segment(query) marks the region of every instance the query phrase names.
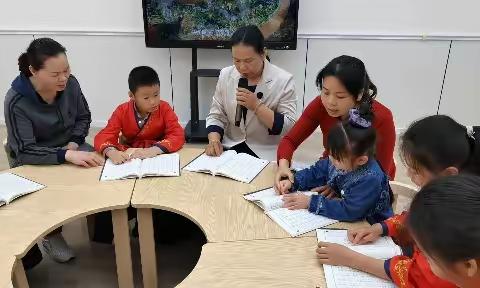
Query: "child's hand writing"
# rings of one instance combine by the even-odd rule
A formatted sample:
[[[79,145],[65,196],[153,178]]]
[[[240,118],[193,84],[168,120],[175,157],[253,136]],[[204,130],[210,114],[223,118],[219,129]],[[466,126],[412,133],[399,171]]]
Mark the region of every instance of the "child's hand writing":
[[[316,192],[317,192],[321,195],[328,199],[332,199],[332,198],[336,197],[336,193],[330,186],[326,185],[325,186],[321,186],[316,188],[311,189],[311,191]]]
[[[346,266],[350,266],[352,260],[358,253],[342,245],[333,243],[323,242],[319,242],[316,249],[316,253],[320,263],[329,265]]]
[[[285,178],[291,182],[293,183],[294,181],[294,176],[291,170],[290,171],[289,163],[290,162],[285,159],[280,159],[278,164],[278,168],[275,175],[274,186],[276,191],[279,192],[281,189],[281,183]],[[279,193],[282,194],[284,193]]]
[[[310,204],[311,196],[309,196],[302,194],[298,193],[294,193],[292,194],[287,194],[283,196],[284,208],[288,208],[289,210],[308,209],[308,208]]]
[[[291,180],[281,180],[279,183],[278,188],[276,184],[276,186],[274,186],[276,192],[281,195],[289,193],[290,188],[291,190],[292,184],[290,181]]]
[[[140,150],[144,148],[129,148],[124,152],[127,153],[129,156],[130,157],[135,151]]]
[[[369,227],[357,229],[348,231],[348,239],[354,244],[361,244],[359,245],[370,243],[375,241],[380,238],[383,233],[383,231],[382,226],[378,223],[377,223]]]
[[[153,146],[149,148],[137,149],[134,150],[130,157],[133,159],[137,158],[139,159],[143,159],[150,158],[154,157],[163,153],[163,152],[160,148],[156,146]]]
[[[126,162],[130,160],[130,159],[129,155],[125,152],[120,151],[116,149],[109,149],[111,150],[107,151],[105,155],[111,160],[113,164],[118,165]]]

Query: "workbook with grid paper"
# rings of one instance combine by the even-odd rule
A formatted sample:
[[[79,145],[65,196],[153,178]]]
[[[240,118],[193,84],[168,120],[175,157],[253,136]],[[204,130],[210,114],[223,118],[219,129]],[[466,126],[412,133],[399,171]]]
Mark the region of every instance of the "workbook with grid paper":
[[[318,228],[325,227],[339,221],[311,213],[307,209],[291,210],[283,207],[282,195],[278,195],[273,188],[268,188],[266,189],[243,195],[245,199],[254,203],[263,209],[268,216],[285,230],[293,237],[312,231]],[[317,192],[296,192],[303,194],[311,196]]]
[[[152,158],[142,159],[134,159],[122,164],[116,165],[109,159],[105,162],[100,179],[102,181],[149,177],[170,176],[180,176],[180,157],[178,153],[174,153],[170,154],[163,154]]]
[[[355,245],[350,242],[347,235],[347,230],[317,229],[317,240],[323,242],[335,243],[343,245],[357,252],[377,259],[386,260],[401,254],[401,250],[399,246],[396,245],[390,237],[383,237],[372,243],[364,245]],[[351,288],[354,283],[354,287],[361,288],[369,288],[373,287],[384,288],[394,288],[395,286],[392,282],[374,276],[370,274],[353,269],[348,267],[327,265],[323,264],[325,275],[328,288]]]
[[[46,187],[45,186],[25,178],[12,173],[4,173],[0,175],[0,206],[7,205],[14,200],[20,197],[40,190]]]
[[[226,177],[240,182],[249,183],[269,164],[269,161],[257,158],[245,153],[238,153],[232,149],[224,152],[218,157],[209,156],[205,154],[200,155],[186,166],[183,169],[187,171],[205,173]]]

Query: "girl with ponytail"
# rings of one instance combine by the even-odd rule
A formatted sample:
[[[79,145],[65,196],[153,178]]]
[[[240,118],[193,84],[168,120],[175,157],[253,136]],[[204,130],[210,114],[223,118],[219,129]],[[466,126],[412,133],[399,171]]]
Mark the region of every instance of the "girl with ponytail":
[[[351,222],[365,219],[372,224],[386,220],[393,215],[392,207],[393,197],[387,176],[382,170],[374,156],[375,152],[376,134],[371,121],[362,115],[360,109],[354,108],[349,111],[349,118],[333,127],[329,133],[327,141],[330,152],[329,158],[321,159],[309,168],[297,171],[294,176],[294,181],[290,183],[288,179],[280,181],[280,188],[276,191],[283,195],[284,207],[292,210],[301,209],[307,209],[312,213],[328,217],[335,220]],[[300,193],[289,193],[299,191],[308,191],[316,187],[328,185],[333,192],[329,196],[315,195],[308,195]]]
[[[293,154],[300,144],[314,132],[319,125],[322,131],[325,150],[323,157],[328,156],[329,148],[327,144],[327,136],[332,128],[336,126],[339,121],[348,120],[350,109],[356,108],[362,118],[372,122],[372,126],[378,135],[375,152],[377,161],[392,181],[395,175],[395,165],[393,159],[393,153],[396,139],[395,128],[391,111],[380,103],[375,100],[377,93],[377,88],[371,80],[362,61],[355,57],[343,55],[334,59],[323,68],[319,73],[316,80],[316,84],[322,94],[317,97],[308,105],[295,125],[280,143],[277,152],[277,161],[279,168],[275,177],[275,185],[278,189],[281,179],[287,178],[293,181],[293,175],[289,168]],[[319,187],[318,191],[328,194],[327,187]]]

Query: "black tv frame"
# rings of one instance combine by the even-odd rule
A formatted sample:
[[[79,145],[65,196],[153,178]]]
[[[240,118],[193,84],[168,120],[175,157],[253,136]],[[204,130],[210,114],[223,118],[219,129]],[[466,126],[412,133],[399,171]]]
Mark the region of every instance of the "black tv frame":
[[[143,20],[144,24],[145,40],[146,47],[153,48],[183,48],[216,49],[230,49],[231,45],[230,41],[226,40],[225,41],[205,40],[170,40],[162,41],[157,45],[152,45],[149,40],[148,29],[148,25],[146,7],[146,0],[142,0]],[[293,6],[288,9],[295,9],[296,15],[295,23],[294,36],[293,40],[288,42],[282,41],[265,41],[266,47],[271,50],[296,50],[297,46],[298,28],[298,22],[299,4],[300,0],[294,0]]]

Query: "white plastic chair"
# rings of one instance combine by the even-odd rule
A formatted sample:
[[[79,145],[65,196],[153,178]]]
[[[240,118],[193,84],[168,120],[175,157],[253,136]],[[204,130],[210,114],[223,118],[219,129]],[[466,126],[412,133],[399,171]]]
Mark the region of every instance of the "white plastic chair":
[[[410,206],[411,202],[415,196],[418,191],[418,188],[410,185],[395,181],[390,181],[390,185],[392,189],[394,196],[393,208],[395,214],[399,214],[404,211],[408,211]]]
[[[9,146],[8,145],[8,138],[5,138],[3,141],[3,145],[9,165],[10,168],[13,168],[13,159],[11,157],[11,150]]]

